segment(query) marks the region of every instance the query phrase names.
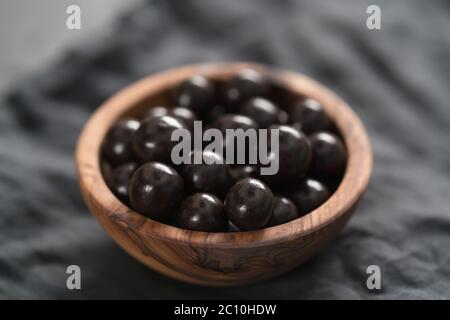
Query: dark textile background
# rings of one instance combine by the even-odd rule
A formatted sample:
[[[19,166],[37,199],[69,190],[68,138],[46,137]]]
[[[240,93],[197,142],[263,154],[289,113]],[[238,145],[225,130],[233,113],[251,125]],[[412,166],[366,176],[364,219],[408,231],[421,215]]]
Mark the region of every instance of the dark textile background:
[[[284,298],[288,299],[381,298],[450,298],[450,31],[450,7],[448,1],[283,1],[150,1],[127,14],[109,35],[67,53],[64,59],[21,83],[0,101],[0,298]],[[100,227],[84,205],[76,181],[73,155],[78,135],[86,119],[104,99],[120,88],[147,74],[187,63],[216,60],[251,60],[303,72],[326,84],[349,102],[367,126],[375,154],[373,178],[366,196],[355,216],[344,231],[324,253],[302,267],[274,280],[239,288],[210,288],[191,286],[168,279],[145,268],[116,246]],[[367,265],[378,264],[382,270],[382,291],[376,295],[365,288]],[[366,7],[374,2],[380,4],[382,11],[382,30],[372,32],[366,28]],[[65,268],[71,264],[81,265],[82,273],[82,290],[67,291]]]

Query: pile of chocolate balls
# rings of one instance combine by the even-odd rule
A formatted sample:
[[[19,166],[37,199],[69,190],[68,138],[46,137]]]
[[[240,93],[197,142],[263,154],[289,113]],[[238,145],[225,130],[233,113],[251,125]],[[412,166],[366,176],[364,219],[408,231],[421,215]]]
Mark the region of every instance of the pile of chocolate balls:
[[[251,69],[244,69],[227,81],[212,80],[200,75],[195,75],[166,92],[167,106],[149,106],[139,117],[121,119],[109,130],[102,144],[101,157],[103,176],[111,191],[125,204],[145,217],[184,229],[208,232],[234,232],[256,230],[286,223],[306,215],[324,203],[339,184],[344,174],[347,161],[347,151],[338,131],[318,101],[293,93],[273,75],[261,73]],[[177,142],[170,139],[174,130],[184,128],[191,131],[195,120],[201,120],[204,127],[218,129],[225,134],[225,129],[279,129],[279,171],[273,175],[261,175],[257,164],[227,164],[224,155],[207,150],[194,150],[190,156],[194,157],[196,152],[202,152],[203,164],[188,164],[174,165],[171,160],[171,150]]]

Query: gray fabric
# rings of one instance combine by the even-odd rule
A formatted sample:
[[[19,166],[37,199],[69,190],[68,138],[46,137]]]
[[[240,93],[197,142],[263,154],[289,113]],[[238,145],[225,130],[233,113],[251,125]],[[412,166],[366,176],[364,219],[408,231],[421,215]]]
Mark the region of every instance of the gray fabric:
[[[0,101],[0,298],[270,298],[307,299],[450,298],[450,218],[449,214],[450,166],[449,128],[450,124],[450,36],[449,1],[379,1],[382,11],[382,30],[370,31],[365,27],[366,7],[373,1],[151,1],[127,14],[111,35],[66,53],[65,58],[21,84]],[[209,288],[192,286],[168,279],[147,269],[118,248],[99,226],[83,203],[76,180],[73,155],[78,135],[84,123],[99,103],[120,88],[149,73],[188,63],[217,60],[252,60],[306,73],[327,85],[348,101],[367,126],[372,141],[375,156],[373,178],[367,194],[349,225],[325,252],[305,265],[281,277],[259,284],[237,288]],[[373,264],[380,265],[382,272],[382,291],[375,294],[366,289],[366,267]],[[67,291],[65,268],[71,264],[81,265],[82,273],[82,290]]]

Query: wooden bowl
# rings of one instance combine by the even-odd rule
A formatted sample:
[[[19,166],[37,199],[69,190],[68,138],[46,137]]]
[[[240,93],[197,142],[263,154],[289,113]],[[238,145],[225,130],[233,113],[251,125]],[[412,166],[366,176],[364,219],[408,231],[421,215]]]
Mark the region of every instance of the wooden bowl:
[[[113,239],[132,256],[152,269],[171,277],[186,282],[205,285],[237,285],[254,282],[273,277],[292,269],[309,259],[323,249],[347,223],[369,182],[372,164],[372,154],[369,139],[361,121],[346,103],[329,90],[307,77],[296,73],[269,69],[263,66],[249,63],[215,63],[187,66],[152,75],[125,88],[108,100],[94,113],[85,126],[80,136],[76,153],[76,162],[79,181],[84,198],[90,210]],[[148,219],[130,209],[118,200],[108,188],[101,173],[100,147],[107,131],[119,118],[139,113],[147,106],[166,103],[166,95],[162,94],[183,80],[195,74],[201,74],[216,79],[227,79],[243,68],[251,68],[273,74],[284,82],[289,89],[296,93],[316,99],[321,103],[341,133],[347,147],[349,156],[345,174],[335,193],[322,206],[303,217],[289,223],[256,231],[229,233],[209,233],[184,230]]]

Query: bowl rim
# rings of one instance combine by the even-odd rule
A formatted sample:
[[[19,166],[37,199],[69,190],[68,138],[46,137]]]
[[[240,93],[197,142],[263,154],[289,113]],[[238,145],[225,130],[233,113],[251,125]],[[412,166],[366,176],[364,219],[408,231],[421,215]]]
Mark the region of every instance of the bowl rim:
[[[287,241],[311,234],[338,219],[356,204],[368,186],[372,169],[372,152],[369,139],[361,120],[345,102],[335,94],[316,81],[302,74],[250,62],[194,64],[176,68],[150,75],[125,87],[104,102],[90,117],[81,132],[76,149],[76,165],[79,184],[88,206],[93,200],[102,210],[92,212],[101,223],[106,218],[120,225],[125,225],[142,236],[196,246],[209,247],[252,247]],[[201,74],[207,77],[228,77],[242,70],[248,68],[272,75],[284,82],[290,90],[319,101],[340,131],[348,151],[347,169],[339,186],[327,201],[319,207],[303,217],[284,224],[259,230],[227,233],[221,232],[214,233],[185,230],[149,219],[132,210],[115,197],[106,184],[100,169],[100,147],[108,128],[129,109],[135,107],[156,93],[172,87],[192,75]]]

